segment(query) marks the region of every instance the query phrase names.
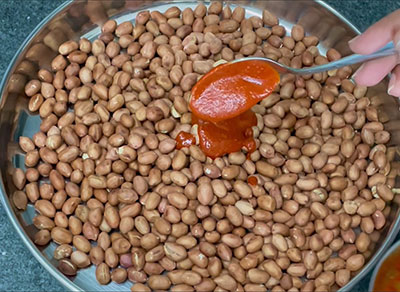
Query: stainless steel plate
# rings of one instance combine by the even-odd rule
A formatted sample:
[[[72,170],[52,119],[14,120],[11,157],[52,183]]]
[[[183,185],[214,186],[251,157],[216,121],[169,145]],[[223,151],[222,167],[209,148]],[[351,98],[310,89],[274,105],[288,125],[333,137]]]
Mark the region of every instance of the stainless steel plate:
[[[76,277],[69,278],[61,274],[56,268],[57,261],[53,259],[54,243],[44,248],[38,248],[33,244],[31,239],[35,231],[32,221],[36,210],[31,206],[24,212],[15,211],[8,196],[13,193],[14,189],[10,175],[15,167],[24,168],[24,158],[18,147],[18,136],[31,136],[38,130],[40,123],[39,117],[29,113],[27,109],[27,100],[23,95],[23,89],[27,80],[36,77],[37,67],[49,67],[51,59],[55,56],[59,44],[68,39],[78,39],[83,36],[94,40],[100,33],[99,26],[110,17],[120,22],[129,20],[134,21],[137,12],[146,9],[164,11],[174,5],[182,9],[197,6],[197,1],[167,1],[161,2],[141,1],[95,0],[87,2],[69,2],[59,8],[50,15],[32,32],[14,58],[3,81],[0,105],[0,157],[1,174],[0,181],[1,199],[9,217],[21,238],[41,264],[68,289],[76,291],[116,291],[129,290],[131,283],[121,285],[111,284],[104,286],[99,285],[95,279],[94,267],[81,270]],[[318,36],[321,41],[319,47],[323,53],[328,48],[334,47],[344,55],[350,52],[346,43],[359,32],[352,25],[327,5],[319,1],[257,1],[225,1],[233,7],[239,5],[246,8],[247,17],[255,15],[261,16],[262,9],[267,8],[280,18],[280,22],[289,32],[293,24],[300,23],[305,27],[306,33]],[[382,231],[379,241],[375,244],[369,261],[360,273],[355,276],[342,291],[349,291],[359,279],[368,273],[394,239],[399,229],[398,205],[393,203],[392,210],[387,219],[388,223]],[[385,90],[387,81],[369,90],[373,102],[379,106],[382,113],[387,118],[386,129],[392,133],[392,145],[398,145],[400,137],[398,132],[399,108],[397,99],[387,95]]]

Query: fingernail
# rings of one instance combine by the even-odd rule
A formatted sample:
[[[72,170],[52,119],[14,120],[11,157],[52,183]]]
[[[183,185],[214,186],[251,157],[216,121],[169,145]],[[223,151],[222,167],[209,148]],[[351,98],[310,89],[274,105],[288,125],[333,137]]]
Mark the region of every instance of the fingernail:
[[[352,78],[354,81],[359,73],[360,72],[361,72],[365,64],[364,62],[356,71],[352,76]]]
[[[358,35],[352,39],[348,42],[350,44],[357,40],[360,36],[361,35]]]
[[[395,45],[396,50],[399,51],[400,51],[400,39]]]
[[[388,94],[393,95],[394,95],[393,89],[394,89],[396,81],[396,77],[393,73],[392,75],[389,82],[388,90]]]

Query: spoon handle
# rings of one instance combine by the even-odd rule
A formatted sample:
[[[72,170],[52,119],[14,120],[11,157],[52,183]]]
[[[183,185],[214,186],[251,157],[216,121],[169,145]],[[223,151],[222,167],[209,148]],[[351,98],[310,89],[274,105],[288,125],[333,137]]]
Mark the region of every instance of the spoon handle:
[[[379,58],[394,55],[400,53],[394,46],[393,42],[390,42],[389,44],[374,53],[366,55],[354,54],[348,56],[338,60],[322,65],[298,70],[299,74],[310,74],[337,69],[342,67],[355,64],[360,63]],[[300,71],[305,71],[301,73]]]

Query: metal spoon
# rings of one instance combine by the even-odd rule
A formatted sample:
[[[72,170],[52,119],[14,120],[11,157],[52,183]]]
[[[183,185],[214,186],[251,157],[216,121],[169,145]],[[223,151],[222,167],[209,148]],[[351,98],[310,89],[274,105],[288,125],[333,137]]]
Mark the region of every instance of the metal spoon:
[[[232,63],[233,63],[251,60],[259,60],[267,62],[275,69],[281,74],[286,73],[291,73],[299,75],[305,75],[328,71],[340,68],[346,66],[364,62],[371,60],[377,59],[383,57],[399,54],[399,52],[394,46],[392,42],[387,45],[381,49],[374,53],[366,55],[354,54],[347,56],[335,61],[325,64],[312,67],[307,67],[299,69],[293,68],[279,63],[273,60],[267,58],[259,57],[249,57],[233,60]]]

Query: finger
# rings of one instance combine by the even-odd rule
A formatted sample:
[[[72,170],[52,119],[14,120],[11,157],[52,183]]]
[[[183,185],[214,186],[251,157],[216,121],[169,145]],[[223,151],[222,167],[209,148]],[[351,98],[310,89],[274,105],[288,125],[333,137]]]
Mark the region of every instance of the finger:
[[[400,97],[400,65],[397,65],[392,72],[388,88],[388,93],[393,96]]]
[[[390,73],[397,64],[397,56],[390,56],[382,58],[375,60],[373,60],[363,64],[356,72],[353,77],[357,84],[367,86],[373,86],[380,82],[380,81],[384,79],[387,74]]]
[[[353,39],[348,43],[352,51],[359,54],[369,54],[374,52],[383,47],[388,43],[393,40],[396,45],[400,39],[400,8],[394,12],[390,14],[376,23],[370,27],[362,34]]]

